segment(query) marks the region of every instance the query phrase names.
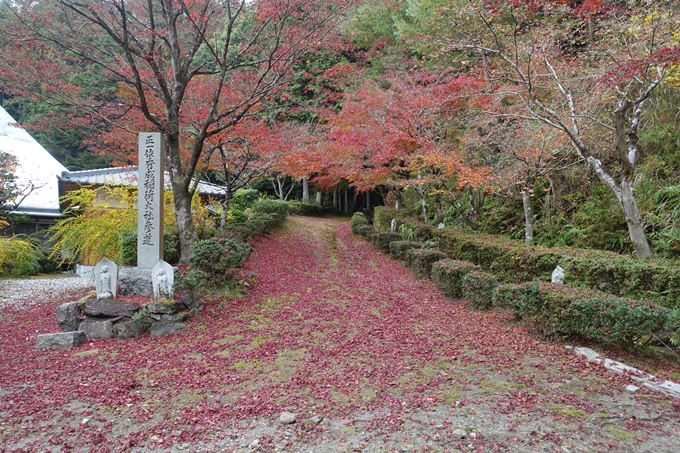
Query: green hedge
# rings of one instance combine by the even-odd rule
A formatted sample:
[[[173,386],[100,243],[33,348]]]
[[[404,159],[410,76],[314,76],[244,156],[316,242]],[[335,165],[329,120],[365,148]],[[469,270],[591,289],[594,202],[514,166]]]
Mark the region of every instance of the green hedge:
[[[498,286],[497,280],[493,275],[477,270],[471,270],[462,276],[462,297],[469,300],[474,308],[481,309],[487,309],[491,307],[495,290]]]
[[[538,282],[531,282],[522,284],[502,284],[497,287],[492,298],[492,305],[497,308],[513,310],[518,318],[522,318],[519,312],[520,307],[527,306],[536,301],[539,295],[539,286]]]
[[[428,248],[423,248],[421,249],[412,249],[407,252],[407,261],[417,275],[421,276],[430,277],[432,272],[432,267],[435,262],[448,258],[443,252],[436,249]]]
[[[281,200],[257,200],[252,206],[252,211],[261,213],[270,214],[274,215],[279,217],[281,222],[287,217],[289,213],[288,208],[288,202]]]
[[[401,241],[401,236],[399,233],[388,231],[379,231],[377,230],[369,236],[369,240],[384,252],[390,252],[390,243],[397,241]]]
[[[312,217],[315,216],[321,216],[330,215],[334,213],[332,209],[316,204],[307,202],[293,201],[289,201],[288,204],[289,208],[289,212],[291,215],[308,216]]]
[[[431,225],[423,223],[419,217],[403,217],[397,220],[399,231],[403,231],[405,235],[408,231],[410,237],[412,235],[412,240],[425,241],[429,241],[433,239],[435,230]]]
[[[414,249],[423,248],[423,243],[416,241],[408,241],[398,240],[390,243],[389,246],[390,255],[397,259],[406,260],[408,251]]]
[[[649,299],[669,308],[680,306],[680,267],[677,262],[659,259],[645,260],[604,251],[567,248],[552,248],[536,246],[526,246],[505,238],[483,234],[473,234],[455,230],[447,229],[435,231],[440,249],[455,259],[469,261],[494,274],[502,281],[508,283],[519,283],[532,280],[548,281],[554,268],[559,264],[564,270],[566,285],[595,289],[626,297],[637,299]]]
[[[369,226],[370,224],[364,213],[360,212],[355,212],[351,218],[350,223],[351,231],[356,234],[360,234],[359,227],[364,226]]]
[[[596,290],[570,287],[564,285],[549,283],[538,284],[532,283],[523,285],[525,294],[514,302],[514,310],[519,317],[529,320],[537,330],[546,337],[557,338],[578,337],[601,342],[615,342],[629,348],[634,346],[651,335],[664,329],[669,321],[670,310],[647,301],[638,301],[620,297]]]
[[[177,289],[193,291],[206,286],[218,287],[227,283],[236,276],[237,269],[245,263],[252,251],[252,247],[247,244],[222,237],[198,241],[193,246],[193,254],[189,261],[189,265],[185,273],[178,276]]]
[[[364,224],[366,225],[359,225],[357,228],[357,233],[364,236],[368,238],[371,234],[375,233],[375,230],[373,226],[369,224]]]
[[[407,216],[404,211],[384,206],[375,207],[373,217],[373,224],[376,230],[380,231],[391,230],[391,225],[392,219],[401,219]]]
[[[463,278],[469,273],[473,271],[481,271],[480,267],[466,261],[462,261],[447,259],[443,259],[434,263],[432,267],[431,274],[432,279],[443,292],[447,295],[455,298],[462,297],[463,293]]]
[[[680,347],[680,308],[675,308],[669,312],[664,329],[665,331],[669,333],[670,338],[670,342],[676,347]]]

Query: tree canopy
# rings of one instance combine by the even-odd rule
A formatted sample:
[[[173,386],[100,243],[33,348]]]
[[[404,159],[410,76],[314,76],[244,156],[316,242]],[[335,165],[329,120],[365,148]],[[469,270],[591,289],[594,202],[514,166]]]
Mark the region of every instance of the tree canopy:
[[[664,171],[664,162],[678,169],[680,69],[679,5],[677,1],[529,0],[373,0],[350,2],[263,0],[245,2],[205,0],[102,2],[51,0],[44,2],[5,2],[2,7],[0,42],[7,56],[0,64],[0,88],[40,127],[62,132],[52,134],[55,146],[75,161],[85,147],[119,164],[135,162],[134,135],[143,128],[163,132],[183,249],[196,238],[189,210],[197,179],[208,173],[235,189],[262,175],[309,180],[321,191],[350,186],[358,193],[377,190],[386,202],[402,203],[406,194],[424,218],[444,222],[447,210],[471,227],[513,233],[521,230],[526,242],[569,242],[560,231],[581,228],[574,245],[589,245],[587,219],[598,215],[595,201],[618,204],[620,213],[610,217],[614,236],[626,230],[628,238],[613,239],[604,247],[626,251],[628,243],[640,258],[649,257],[668,235],[680,241],[680,222],[672,217],[670,198],[654,195],[680,185],[676,172]],[[494,205],[493,213],[479,219],[480,210]]]

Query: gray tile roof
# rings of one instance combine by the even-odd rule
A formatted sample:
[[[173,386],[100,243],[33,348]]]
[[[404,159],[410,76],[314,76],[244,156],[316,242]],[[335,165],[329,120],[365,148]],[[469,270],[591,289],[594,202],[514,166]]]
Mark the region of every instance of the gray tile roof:
[[[76,183],[83,186],[92,185],[137,186],[138,182],[138,166],[128,166],[126,167],[115,167],[100,169],[70,172],[66,170],[56,177],[61,181],[64,182]],[[224,196],[224,187],[202,181],[198,185],[198,192],[205,195]],[[164,184],[167,189],[171,189],[169,175],[166,171],[164,179]]]

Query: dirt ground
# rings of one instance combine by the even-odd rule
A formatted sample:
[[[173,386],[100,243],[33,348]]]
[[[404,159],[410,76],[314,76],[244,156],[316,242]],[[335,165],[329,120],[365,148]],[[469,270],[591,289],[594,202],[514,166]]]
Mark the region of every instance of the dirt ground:
[[[454,452],[680,452],[680,402],[642,388],[634,393],[625,389],[632,381],[568,351],[565,344],[543,341],[505,312],[479,312],[468,309],[466,301],[446,299],[429,281],[416,278],[404,265],[377,251],[370,243],[350,232],[347,220],[292,217],[281,231],[254,241],[254,252],[241,274],[249,284],[244,297],[213,294],[202,313],[191,320],[189,330],[166,337],[91,341],[68,351],[34,349],[37,334],[58,331],[53,312],[59,304],[78,297],[84,288],[66,295],[51,294],[34,303],[18,303],[0,310],[0,452]],[[679,381],[680,367],[657,360],[652,371],[663,378]],[[636,360],[639,368],[645,360],[631,356],[613,356],[620,361]],[[296,421],[287,425],[280,421],[284,412]]]

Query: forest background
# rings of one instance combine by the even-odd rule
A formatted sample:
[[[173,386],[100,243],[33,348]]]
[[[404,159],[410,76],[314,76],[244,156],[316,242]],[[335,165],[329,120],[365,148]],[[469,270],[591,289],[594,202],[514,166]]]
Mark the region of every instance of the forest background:
[[[336,2],[255,0],[245,3],[226,1],[75,2],[56,0],[41,2],[3,1],[0,6],[0,93],[4,107],[71,171],[136,163],[136,133],[144,129],[164,132],[177,212],[189,207],[195,188],[189,181],[202,177],[229,186],[224,213],[235,189],[248,184],[263,191],[274,187],[275,196],[309,198],[308,186],[331,193],[339,190],[378,194],[384,203],[402,208],[431,222],[507,236],[542,245],[562,245],[672,258],[680,256],[680,43],[678,1],[619,0],[513,0],[379,0]],[[182,243],[196,240],[195,228],[190,217],[177,222]],[[356,197],[355,211],[367,206]]]

